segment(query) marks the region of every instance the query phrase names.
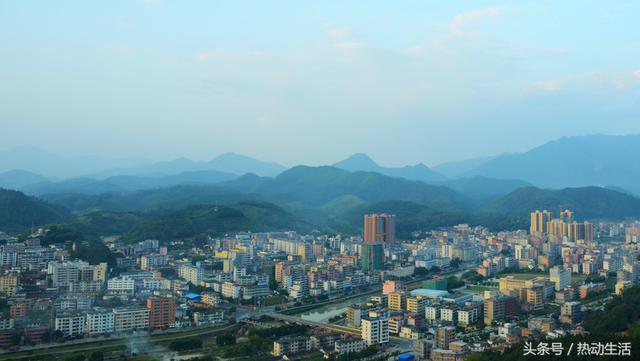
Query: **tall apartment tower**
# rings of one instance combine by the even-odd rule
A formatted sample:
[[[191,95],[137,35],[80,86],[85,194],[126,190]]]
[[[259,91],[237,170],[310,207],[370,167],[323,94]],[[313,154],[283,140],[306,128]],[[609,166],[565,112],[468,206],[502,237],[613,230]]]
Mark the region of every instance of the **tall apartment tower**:
[[[575,218],[575,214],[574,212],[567,209],[563,211],[560,211],[560,219],[565,223],[570,223],[574,222]]]
[[[533,235],[539,235],[547,232],[547,224],[551,219],[551,212],[545,210],[541,211],[537,210],[531,213],[530,234]]]
[[[171,324],[175,322],[176,308],[176,303],[174,298],[170,297],[152,297],[147,299],[147,307],[149,311],[149,328],[153,329],[162,328],[167,328]]]
[[[387,243],[395,241],[395,215],[387,214],[368,214],[364,216],[364,243]]]

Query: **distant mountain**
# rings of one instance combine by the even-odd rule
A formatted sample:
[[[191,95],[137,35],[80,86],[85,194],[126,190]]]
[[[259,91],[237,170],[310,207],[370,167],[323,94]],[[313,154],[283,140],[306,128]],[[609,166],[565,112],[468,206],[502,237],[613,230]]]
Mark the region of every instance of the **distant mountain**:
[[[40,196],[48,194],[66,193],[89,194],[95,194],[121,192],[125,191],[125,189],[116,184],[106,181],[83,177],[84,178],[73,178],[61,181],[46,181],[33,184],[30,184],[20,188],[20,190],[30,195]]]
[[[115,193],[158,188],[165,188],[180,185],[208,185],[237,178],[235,174],[212,171],[191,171],[174,175],[164,176],[139,176],[123,175],[110,177],[102,180],[90,178],[76,178],[60,181],[46,181],[32,184],[19,188],[29,194],[36,195],[77,193],[82,194],[95,195],[105,193]]]
[[[253,173],[262,176],[274,176],[286,170],[287,168],[277,163],[261,161],[253,158],[230,152],[221,154],[207,163],[212,167],[213,170],[241,175],[249,173]]]
[[[470,199],[446,187],[427,184],[419,181],[410,181],[405,179],[386,176],[375,172],[351,172],[334,167],[326,166],[317,167],[297,166],[286,171],[274,178],[267,178],[250,175],[227,182],[221,182],[219,186],[242,192],[251,192],[260,194],[283,201],[298,202],[314,207],[319,207],[338,198],[346,196],[354,196],[366,202],[371,203],[389,200],[399,200],[410,201],[446,210],[456,210],[467,209],[473,205]]]
[[[6,172],[0,173],[0,187],[8,189],[18,190],[26,186],[42,182],[48,181],[49,179],[40,175],[28,171],[22,170],[17,169],[15,170],[11,170]]]
[[[230,180],[237,178],[235,174],[212,170],[204,170],[202,171],[190,171],[168,176],[156,177],[132,176],[116,176],[105,179],[105,181],[119,186],[128,191],[134,191],[148,189],[172,187],[178,185],[208,185]]]
[[[247,201],[262,201],[265,197],[251,193],[243,193],[213,185],[182,185],[165,188],[160,188],[130,192],[126,192],[95,194],[62,193],[41,195],[43,199],[54,204],[63,205],[73,211],[85,213],[95,211],[118,211],[122,212],[139,211],[151,211],[161,209],[175,210],[195,205],[212,204],[228,204]]]
[[[365,154],[358,153],[332,165],[334,167],[353,172],[361,171],[370,172],[376,172],[387,176],[404,178],[410,180],[417,180],[427,182],[442,181],[447,178],[429,168],[423,164],[393,168],[382,167]]]
[[[168,176],[188,172],[215,171],[229,174],[242,175],[248,173],[252,173],[263,176],[274,176],[287,169],[285,167],[276,163],[262,161],[242,155],[228,152],[220,155],[208,161],[194,161],[184,157],[169,161],[164,161],[131,168],[122,168],[114,169],[94,175],[98,178],[107,178],[120,175],[155,176]]]
[[[406,239],[410,238],[413,231],[430,231],[439,227],[447,226],[451,226],[462,223],[469,222],[470,217],[467,213],[445,211],[434,209],[424,205],[406,201],[385,201],[376,203],[364,205],[347,210],[342,216],[352,224],[357,225],[357,230],[362,233],[362,214],[380,212],[390,213],[396,215],[396,231],[398,237]]]
[[[495,199],[507,194],[519,188],[530,186],[531,184],[520,180],[502,179],[498,179],[479,176],[475,176],[475,177],[452,179],[439,183],[444,186],[448,187],[468,197],[481,201],[487,201]]]
[[[437,172],[447,177],[452,178],[460,177],[464,175],[477,168],[483,164],[498,157],[499,156],[491,156],[487,157],[482,157],[474,158],[466,160],[446,162],[433,167],[432,169]]]
[[[8,150],[0,151],[0,172],[4,172],[19,169],[39,174],[48,177],[57,177],[61,178],[76,177],[87,174],[100,172],[117,167],[129,167],[138,166],[146,162],[142,159],[130,158],[115,159],[105,158],[97,156],[82,156],[72,157],[62,156],[50,153],[37,148],[29,147],[19,147]]]
[[[312,229],[309,225],[299,221],[296,217],[275,205],[263,202],[247,202],[225,206],[202,205],[186,208],[160,217],[143,222],[137,225],[125,235],[126,240],[133,241],[147,239],[173,239],[212,236],[221,236],[228,232],[247,231],[269,231],[289,229]]]
[[[531,211],[547,209],[557,215],[560,209],[570,209],[574,211],[579,219],[604,219],[619,220],[631,217],[640,217],[640,198],[635,197],[628,194],[609,189],[591,186],[579,188],[567,188],[560,190],[547,190],[534,187],[521,188],[484,206],[480,211],[487,213],[509,215],[521,217],[527,217]]]
[[[628,190],[636,194],[640,194],[640,156],[640,135],[617,136],[597,135],[592,135],[558,139],[521,154],[504,155],[488,161],[465,174],[467,176],[477,175],[496,178],[521,179],[543,188],[555,188],[597,186],[617,186]]]
[[[27,196],[20,192],[11,190],[0,189],[0,230],[5,231],[18,231],[27,229],[31,227],[49,223],[57,222],[65,218],[69,213],[62,207],[50,204],[39,199]]]

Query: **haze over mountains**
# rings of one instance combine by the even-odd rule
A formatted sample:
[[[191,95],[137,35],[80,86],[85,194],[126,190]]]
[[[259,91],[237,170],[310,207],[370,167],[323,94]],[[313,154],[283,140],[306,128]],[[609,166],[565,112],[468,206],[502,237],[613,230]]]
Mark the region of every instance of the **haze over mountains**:
[[[155,235],[162,231],[162,219],[187,219],[190,214],[199,219],[197,232],[230,230],[224,219],[210,212],[217,207],[228,207],[226,214],[236,219],[231,223],[256,230],[271,229],[280,224],[267,216],[269,208],[298,227],[353,232],[360,226],[362,212],[385,211],[398,214],[399,232],[405,236],[414,230],[422,230],[464,222],[502,228],[525,227],[529,210],[543,208],[555,211],[560,207],[570,207],[581,217],[623,219],[627,217],[640,217],[640,200],[627,192],[639,193],[640,165],[640,136],[587,136],[559,139],[521,154],[511,154],[440,165],[432,169],[423,164],[394,168],[381,166],[364,154],[356,154],[332,165],[319,167],[299,166],[288,169],[276,163],[266,162],[228,152],[204,163],[182,158],[166,162],[137,164],[127,167],[105,169],[88,176],[65,178],[60,176],[82,163],[86,158],[57,158],[47,153],[45,158],[37,159],[31,149],[23,163],[6,159],[7,154],[17,157],[16,151],[0,153],[0,170],[19,164],[28,170],[12,169],[0,174],[0,187],[19,190],[38,199],[15,192],[0,197],[0,225],[9,230],[64,220],[86,231],[101,234],[117,231],[140,237]],[[59,172],[36,174],[33,170],[47,170],[57,163],[61,168],[66,160],[74,166]],[[220,227],[204,226],[207,219]],[[191,232],[185,229],[173,234],[185,234]],[[51,162],[44,168],[43,161]]]
[[[389,176],[445,185],[452,179],[480,177],[505,180],[520,181],[519,186],[528,184],[545,188],[558,188],[594,185],[599,186],[614,186],[639,194],[640,158],[634,155],[640,154],[640,135],[615,136],[591,135],[557,139],[523,153],[502,155],[445,163],[431,168],[421,163],[402,167],[385,167],[378,164],[365,154],[357,153],[332,165],[345,170],[374,172]],[[278,163],[262,161],[234,153],[224,153],[208,161],[195,161],[185,158],[153,163],[139,159],[110,159],[92,156],[80,157],[64,157],[27,147],[0,152],[0,186],[18,189],[41,182],[64,180],[70,178],[84,178],[109,181],[119,185],[120,181],[109,179],[116,176],[159,177],[184,175],[185,181],[196,183],[210,183],[219,181],[231,175],[238,176],[250,173],[271,178],[288,169]],[[161,186],[180,184],[179,180],[163,182],[155,181]],[[455,188],[455,182],[449,185]],[[131,189],[124,185],[124,190]],[[197,173],[206,171],[211,173]]]

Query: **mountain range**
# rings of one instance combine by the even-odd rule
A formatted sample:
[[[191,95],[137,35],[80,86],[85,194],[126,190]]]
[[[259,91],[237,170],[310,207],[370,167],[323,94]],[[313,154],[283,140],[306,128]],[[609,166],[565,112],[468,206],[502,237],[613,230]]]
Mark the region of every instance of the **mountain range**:
[[[414,180],[428,182],[426,183],[444,181],[446,177],[432,170],[423,163],[396,168],[382,167],[365,154],[361,153],[357,153],[331,166],[353,172],[359,171],[374,172],[394,177],[404,178],[410,180]]]
[[[364,154],[356,154],[330,166],[296,166],[288,169],[275,163],[264,162],[232,153],[226,153],[206,162],[198,162],[183,158],[167,162],[147,163],[119,169],[113,168],[82,177],[66,177],[51,173],[41,175],[28,170],[10,170],[0,174],[0,187],[18,190],[14,191],[3,190],[0,199],[0,230],[17,230],[36,225],[62,222],[95,235],[115,233],[138,237],[163,231],[161,225],[174,217],[187,223],[190,214],[204,223],[209,219],[214,226],[195,227],[203,233],[230,231],[223,218],[211,217],[209,206],[217,209],[239,207],[251,212],[251,217],[240,216],[229,223],[251,229],[275,229],[278,225],[267,213],[254,208],[275,210],[294,227],[341,232],[357,232],[361,225],[362,213],[384,211],[398,214],[398,233],[405,238],[414,230],[424,230],[463,222],[507,229],[526,227],[528,213],[535,209],[571,208],[583,219],[626,219],[640,216],[640,200],[633,195],[639,193],[640,165],[636,155],[640,152],[640,136],[602,136],[598,135],[559,139],[526,152],[443,164],[432,169],[422,164],[402,167],[383,167]],[[132,232],[142,226],[145,232]],[[23,168],[31,164],[28,156]]]
[[[581,187],[594,185],[599,186],[616,186],[640,195],[640,156],[640,135],[615,136],[595,135],[578,137],[562,138],[545,144],[520,154],[509,154],[490,159],[480,164],[476,167],[461,174],[463,176],[481,176],[499,178],[521,179],[539,187],[548,188]]]
[[[640,195],[640,159],[635,155],[640,153],[640,135],[615,136],[603,135],[567,137],[552,141],[523,153],[515,153],[446,163],[430,168],[422,163],[400,167],[385,167],[378,164],[365,154],[357,153],[331,166],[353,172],[373,172],[393,177],[445,186],[461,191],[474,188],[472,198],[486,199],[505,194],[517,187],[532,185],[537,187],[558,189],[568,187],[598,186],[622,189]],[[32,148],[18,148],[0,153],[0,187],[23,190],[32,194],[52,193],[79,186],[85,188],[91,180],[107,181],[95,184],[97,191],[88,193],[99,193],[104,190],[121,191],[179,184],[210,184],[251,173],[265,177],[274,177],[288,169],[278,163],[262,161],[234,153],[224,153],[208,161],[195,161],[185,158],[153,163],[137,159],[118,160],[95,157],[61,157]],[[51,185],[68,180],[74,178],[73,183],[66,185]],[[113,179],[121,176],[141,177],[141,179]],[[174,176],[163,181],[157,178]],[[509,181],[495,183],[491,180]],[[50,184],[34,186],[39,183]]]

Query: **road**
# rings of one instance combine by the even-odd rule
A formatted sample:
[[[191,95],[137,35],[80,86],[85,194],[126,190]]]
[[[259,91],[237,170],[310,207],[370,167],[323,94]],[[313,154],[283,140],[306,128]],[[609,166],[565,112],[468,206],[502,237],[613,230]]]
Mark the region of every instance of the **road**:
[[[63,344],[54,346],[50,345],[45,348],[25,350],[16,352],[6,353],[0,355],[0,361],[27,360],[37,356],[50,355],[57,355],[91,351],[97,351],[116,348],[130,344],[132,340],[138,339],[142,341],[150,338],[151,341],[158,342],[173,340],[197,336],[202,336],[224,332],[237,327],[236,323],[231,325],[221,326],[197,330],[189,330],[182,332],[176,332],[152,335],[150,336],[135,336],[131,335],[128,337],[119,339],[103,340],[70,345]]]

